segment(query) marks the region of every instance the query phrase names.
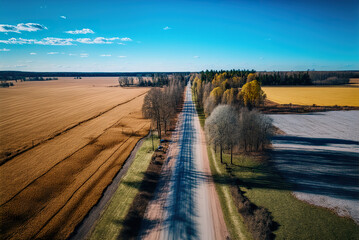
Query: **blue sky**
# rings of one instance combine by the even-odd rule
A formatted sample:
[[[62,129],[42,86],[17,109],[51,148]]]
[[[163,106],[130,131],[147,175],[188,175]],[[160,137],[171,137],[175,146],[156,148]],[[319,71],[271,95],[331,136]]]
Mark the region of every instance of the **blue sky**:
[[[0,70],[45,71],[100,71],[104,72],[127,71],[199,71],[209,69],[255,69],[259,71],[266,70],[359,70],[359,1],[260,1],[256,0],[240,1],[199,0],[195,1],[89,1],[56,1],[34,0],[29,1],[1,0],[0,17]]]

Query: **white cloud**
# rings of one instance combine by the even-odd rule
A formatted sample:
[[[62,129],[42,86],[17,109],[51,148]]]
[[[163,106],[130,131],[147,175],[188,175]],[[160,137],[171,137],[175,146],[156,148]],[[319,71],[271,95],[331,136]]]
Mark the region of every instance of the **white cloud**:
[[[24,44],[28,44],[47,45],[73,45],[73,43],[72,43],[74,40],[70,38],[66,39],[60,38],[46,37],[48,38],[44,38],[41,40],[31,39],[15,38],[11,38],[7,40],[0,40],[0,43],[11,44],[20,44],[20,45]]]
[[[193,56],[193,58],[199,58],[199,56]]]
[[[41,30],[45,30],[48,28],[38,23],[20,23],[16,25],[14,25],[0,24],[0,32],[5,32],[3,33],[12,32],[21,33],[21,31],[33,32]]]
[[[79,38],[75,39],[69,38],[60,38],[48,37],[40,40],[34,39],[12,38],[11,38],[7,40],[0,40],[0,43],[9,44],[19,44],[21,45],[26,44],[47,45],[62,45],[60,46],[69,45],[75,45],[75,43],[94,44],[110,44],[114,43],[115,40],[119,40],[119,38],[117,37],[110,38],[98,37],[94,39],[86,38]]]
[[[120,39],[118,37],[108,38],[100,37],[98,37],[94,39],[93,40],[89,38],[79,38],[75,40],[78,42],[88,44],[110,44],[114,43],[112,41]]]
[[[126,58],[128,56],[117,56],[120,58]]]
[[[121,43],[117,43],[120,45],[127,45],[125,43],[119,42]]]
[[[112,55],[110,54],[103,54],[99,56],[103,57],[110,57]]]
[[[30,55],[36,55],[38,53],[31,52]]]
[[[168,30],[172,29],[168,26],[167,26],[162,29],[164,30]]]
[[[2,48],[4,49],[0,49],[0,53],[1,51],[5,52],[10,51],[10,49]]]
[[[60,18],[64,19],[68,19],[67,18],[66,16],[60,16]]]
[[[88,33],[92,34],[94,33],[91,29],[85,28],[81,30],[67,31],[64,33],[75,34],[90,34]]]
[[[77,54],[70,53],[67,55],[71,56],[75,56]]]
[[[81,52],[80,57],[84,57],[82,58],[87,57],[90,55],[86,53],[82,53]]]
[[[73,45],[73,43],[72,43],[74,40],[70,38],[60,38],[49,37],[42,39],[43,40],[37,42],[36,44],[47,45]]]
[[[51,55],[59,54],[59,52],[49,52],[46,54]]]
[[[132,39],[127,37],[123,37],[125,38],[122,38],[119,40],[124,41],[132,41]]]
[[[27,65],[19,64],[21,65],[15,65],[14,67],[18,68],[27,67]]]

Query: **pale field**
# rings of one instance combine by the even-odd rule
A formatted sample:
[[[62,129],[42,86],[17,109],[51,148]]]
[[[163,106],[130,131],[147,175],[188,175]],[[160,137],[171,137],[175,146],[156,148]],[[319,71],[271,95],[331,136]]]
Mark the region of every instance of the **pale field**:
[[[18,83],[14,88],[0,89],[1,106],[0,125],[2,150],[9,151],[22,148],[28,148],[33,140],[40,143],[4,163],[0,168],[0,224],[4,230],[0,235],[2,239],[27,239],[32,238],[63,239],[67,238],[93,205],[98,201],[104,188],[109,184],[139,139],[146,135],[149,129],[149,121],[142,118],[141,108],[147,88],[120,88],[107,86],[117,84],[117,78],[85,78],[77,80],[70,78],[62,78],[56,81]]]
[[[349,85],[352,86],[359,87],[359,78],[351,78],[349,82]]]
[[[359,106],[359,88],[355,87],[351,87],[327,86],[318,86],[302,87],[293,86],[289,87],[264,87],[262,88],[266,94],[269,100],[281,104],[290,104],[288,103],[303,105],[311,105],[315,104],[319,106],[332,106],[336,105],[341,106]]]

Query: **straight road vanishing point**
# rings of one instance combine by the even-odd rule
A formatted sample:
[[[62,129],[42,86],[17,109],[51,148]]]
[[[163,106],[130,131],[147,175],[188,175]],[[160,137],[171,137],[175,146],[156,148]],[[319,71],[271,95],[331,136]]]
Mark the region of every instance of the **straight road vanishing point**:
[[[183,110],[179,118],[177,128],[167,156],[166,162],[163,167],[161,180],[160,180],[156,195],[149,205],[146,212],[140,237],[143,239],[226,239],[228,235],[224,220],[223,215],[210,171],[205,140],[192,99],[190,83],[188,82]]]

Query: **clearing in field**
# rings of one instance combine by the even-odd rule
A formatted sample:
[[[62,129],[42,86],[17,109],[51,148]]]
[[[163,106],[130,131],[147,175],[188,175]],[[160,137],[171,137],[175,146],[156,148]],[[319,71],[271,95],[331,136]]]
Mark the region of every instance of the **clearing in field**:
[[[111,181],[124,162],[139,139],[146,135],[149,129],[149,121],[142,118],[141,109],[145,93],[149,90],[145,88],[129,88],[107,87],[118,84],[116,78],[87,78],[76,80],[69,78],[61,78],[57,81],[39,82],[28,82],[18,83],[15,87],[7,89],[0,89],[1,106],[0,126],[3,163],[0,167],[0,179],[2,183],[0,187],[0,224],[3,228],[0,235],[2,239],[27,239],[31,238],[66,239],[76,226],[101,196],[103,190]]]
[[[315,104],[321,106],[332,106],[336,105],[341,106],[359,106],[359,88],[346,86],[342,87],[332,86],[328,86],[324,87],[322,86],[298,87],[295,86],[291,87],[264,87],[262,88],[266,94],[269,100],[281,104],[288,104],[311,105]]]

